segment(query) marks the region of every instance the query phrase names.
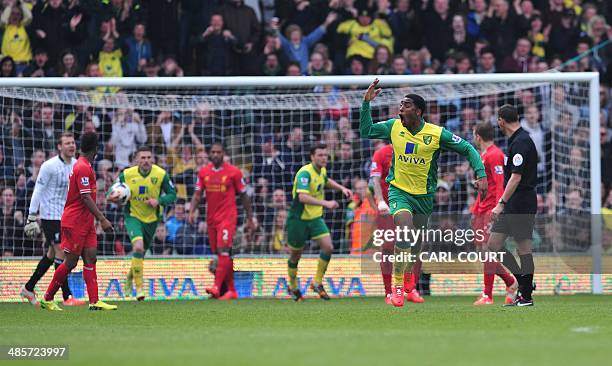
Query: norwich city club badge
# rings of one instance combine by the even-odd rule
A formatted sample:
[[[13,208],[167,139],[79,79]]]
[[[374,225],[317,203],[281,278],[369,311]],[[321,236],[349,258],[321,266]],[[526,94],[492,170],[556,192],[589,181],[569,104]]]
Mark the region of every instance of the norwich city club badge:
[[[426,144],[424,145],[429,145],[432,141],[432,136],[430,135],[424,135],[423,138],[423,142]]]
[[[156,177],[152,177],[151,180],[154,185],[156,185],[158,180],[158,178]]]

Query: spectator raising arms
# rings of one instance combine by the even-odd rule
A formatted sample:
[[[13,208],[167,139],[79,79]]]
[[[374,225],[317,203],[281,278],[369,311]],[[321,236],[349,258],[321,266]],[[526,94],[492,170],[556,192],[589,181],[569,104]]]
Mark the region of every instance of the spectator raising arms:
[[[171,173],[176,186],[178,197],[185,199],[193,193],[195,182],[196,168],[197,168],[194,156],[194,146],[196,151],[204,148],[198,137],[194,134],[194,123],[187,125],[183,124],[168,148],[168,161],[172,168]],[[186,128],[189,134],[189,139],[184,139]]]
[[[394,41],[393,35],[387,22],[383,19],[373,19],[370,10],[361,10],[356,19],[347,20],[339,24],[337,30],[338,33],[349,35],[349,39],[346,57],[359,56],[365,59],[369,60],[373,58],[375,54],[375,48],[380,45],[384,45],[389,49],[393,49]]]
[[[297,62],[300,64],[301,72],[303,73],[307,72],[310,49],[322,38],[325,33],[328,26],[337,19],[337,15],[332,12],[327,17],[324,23],[306,36],[303,36],[301,28],[297,25],[291,25],[287,27],[286,32],[287,38],[279,33],[283,49],[287,57],[291,61]],[[273,29],[278,30],[278,23],[274,22],[272,24]]]
[[[124,75],[122,59],[123,57],[123,53],[121,49],[116,47],[116,42],[113,37],[109,37],[104,40],[103,46],[101,50],[98,55],[99,60],[99,64],[102,76],[107,77],[121,77]]]
[[[211,18],[209,27],[199,36],[198,42],[200,42],[204,55],[203,57],[204,61],[201,66],[202,75],[219,76],[232,75],[233,55],[232,50],[237,44],[238,40],[229,29],[224,29],[224,22],[223,17],[219,14],[214,14]]]
[[[4,33],[2,39],[2,47],[1,51],[2,55],[12,57],[15,62],[19,64],[18,74],[23,69],[32,58],[30,38],[26,29],[32,20],[32,14],[24,2],[18,6],[14,4],[7,6],[2,13],[0,20],[0,24],[4,29]]]

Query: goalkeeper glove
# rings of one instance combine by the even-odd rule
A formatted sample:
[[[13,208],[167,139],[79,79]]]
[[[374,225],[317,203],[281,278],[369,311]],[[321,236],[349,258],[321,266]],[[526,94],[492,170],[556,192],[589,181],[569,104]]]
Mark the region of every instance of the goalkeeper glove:
[[[378,203],[378,210],[379,214],[384,214],[382,215],[388,214],[390,213],[390,209],[386,202],[384,200],[380,200]]]
[[[37,216],[33,214],[29,214],[27,218],[27,221],[24,228],[24,233],[25,233],[27,237],[32,238],[36,237],[40,232],[40,228],[37,221]]]

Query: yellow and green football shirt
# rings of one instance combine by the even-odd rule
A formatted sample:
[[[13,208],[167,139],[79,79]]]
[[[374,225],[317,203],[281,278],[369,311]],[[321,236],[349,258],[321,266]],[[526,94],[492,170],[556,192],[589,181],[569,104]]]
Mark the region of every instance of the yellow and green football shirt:
[[[32,54],[30,40],[26,28],[22,25],[7,25],[4,31],[4,34],[2,38],[1,53],[5,56],[11,56],[15,62],[19,63],[28,62],[32,59]]]
[[[326,168],[322,168],[319,172],[312,163],[306,165],[299,169],[295,176],[293,184],[292,195],[293,200],[288,214],[288,218],[295,218],[303,220],[312,220],[322,217],[323,213],[323,206],[305,204],[300,202],[298,197],[299,193],[306,193],[317,199],[324,200],[324,189],[328,180]]]
[[[122,60],[122,53],[120,49],[117,49],[110,52],[100,51],[99,54],[99,65],[101,73],[103,77],[123,77]]]
[[[386,179],[389,184],[403,191],[415,196],[424,195],[431,195],[435,192],[437,185],[437,172],[438,168],[437,161],[442,149],[456,152],[466,157],[475,173],[477,178],[486,177],[484,166],[479,153],[471,144],[442,127],[422,121],[420,126],[414,131],[410,131],[404,126],[399,118],[391,119],[387,121],[373,124],[371,114],[369,102],[363,102],[360,112],[360,130],[361,136],[373,139],[383,139],[391,142],[393,149],[393,155],[392,164]]]
[[[131,167],[124,170],[119,177],[119,181],[124,183],[130,188],[131,196],[129,202],[125,205],[124,212],[126,216],[134,217],[143,223],[150,223],[158,221],[161,217],[162,207],[172,203],[176,200],[176,190],[169,176],[164,169],[156,165],[153,165],[150,172],[144,176],[140,171],[138,166]],[[156,209],[150,206],[145,202],[151,198],[158,199],[159,205]]]

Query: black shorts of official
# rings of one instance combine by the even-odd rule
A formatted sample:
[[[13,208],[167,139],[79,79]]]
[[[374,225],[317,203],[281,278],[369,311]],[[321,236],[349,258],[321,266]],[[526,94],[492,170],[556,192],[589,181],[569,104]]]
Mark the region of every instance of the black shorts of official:
[[[60,233],[61,229],[60,220],[41,220],[41,227],[45,237],[45,246],[59,245],[61,241]]]
[[[533,238],[533,231],[535,223],[535,216],[537,209],[537,195],[534,189],[529,191],[515,192],[512,197],[505,206],[503,211],[498,218],[492,225],[491,232],[498,233],[502,233],[514,238],[517,241]]]

